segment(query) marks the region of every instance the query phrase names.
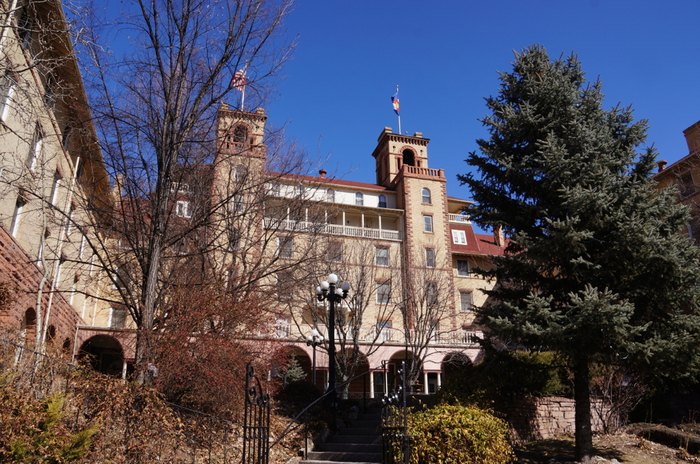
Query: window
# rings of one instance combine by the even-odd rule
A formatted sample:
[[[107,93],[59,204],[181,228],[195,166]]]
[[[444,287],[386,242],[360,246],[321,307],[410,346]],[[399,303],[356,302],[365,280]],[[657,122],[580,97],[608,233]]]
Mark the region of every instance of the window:
[[[51,195],[50,200],[50,205],[55,206],[57,202],[58,198],[59,189],[62,179],[59,173],[57,171],[54,176],[54,178]]]
[[[289,271],[281,271],[277,273],[277,294],[279,302],[287,302],[291,301],[293,294],[293,287],[294,283],[293,274]]]
[[[127,312],[124,308],[111,308],[111,320],[110,327],[114,329],[121,329],[125,328],[126,324]]]
[[[457,260],[457,272],[459,276],[467,276],[470,274],[470,270],[469,261],[467,260]]]
[[[305,187],[302,185],[298,184],[294,186],[294,193],[295,197],[299,197],[301,198],[303,197],[305,192]]]
[[[15,73],[11,71],[6,71],[5,74],[0,81],[0,121],[6,122],[11,104],[17,87],[17,78]]]
[[[473,295],[471,291],[460,291],[460,310],[463,312],[469,312],[473,310]]]
[[[67,151],[71,139],[72,127],[71,125],[66,125],[63,130],[62,133],[62,137],[61,144],[65,151],[66,149]]]
[[[355,195],[355,205],[359,206],[363,206],[364,204],[364,198],[362,193],[360,192],[356,192]]]
[[[239,213],[243,212],[245,206],[243,196],[240,194],[235,194],[232,199],[231,202],[231,211],[235,213]]]
[[[434,321],[432,325],[433,331],[432,336],[431,338],[433,342],[440,342],[442,337],[440,336],[442,335],[441,331],[440,322],[438,321]]]
[[[42,150],[43,144],[43,133],[39,125],[37,124],[28,156],[27,161],[27,165],[32,172],[35,169],[37,160],[39,159]]]
[[[190,204],[190,202],[181,200],[182,201],[177,201],[176,206],[176,216],[180,217],[189,218],[191,217]]]
[[[279,197],[281,194],[281,188],[279,183],[277,182],[272,182],[268,184],[269,186],[269,195]]]
[[[335,201],[335,191],[332,189],[327,189],[326,194],[326,201],[330,203],[334,203]]]
[[[391,282],[385,282],[383,283],[378,283],[376,289],[376,302],[379,304],[388,304],[391,299]]]
[[[423,215],[424,227],[424,232],[428,233],[432,233],[433,231],[433,219],[432,215]]]
[[[281,258],[292,258],[293,248],[293,241],[292,237],[288,236],[278,237],[278,256]]]
[[[437,283],[433,281],[427,282],[426,289],[426,302],[428,306],[433,306],[437,305],[438,301],[438,292]]]
[[[337,262],[342,261],[343,253],[343,241],[330,241],[328,244],[327,259],[332,262]]]
[[[237,165],[234,169],[233,176],[235,181],[240,182],[244,181],[248,173],[248,169],[243,165]]]
[[[380,193],[378,201],[378,206],[381,208],[386,208],[387,206],[386,196]]]
[[[679,180],[678,178],[679,184],[679,190],[682,197],[688,196],[695,192],[695,185],[690,171],[686,171],[680,175]]]
[[[422,204],[430,205],[432,203],[431,198],[431,193],[429,189],[427,188],[422,188],[421,192],[422,200]]]
[[[276,334],[278,338],[286,338],[290,337],[291,331],[291,324],[289,319],[283,318],[278,318],[275,326],[276,330]]]
[[[86,240],[86,236],[85,235],[81,235],[81,238],[79,246],[78,255],[78,257],[81,261],[83,258]]]
[[[412,150],[408,149],[406,149],[402,151],[403,164],[411,166],[415,166],[415,154]]]
[[[239,249],[240,245],[240,233],[238,229],[234,227],[229,227],[229,234],[228,241],[229,239],[228,247],[229,251],[234,251]]]
[[[375,264],[378,266],[389,266],[389,247],[375,247]]]
[[[378,340],[381,342],[392,341],[392,321],[388,320],[383,320],[376,323],[376,328],[378,336]]]
[[[426,267],[434,268],[436,264],[435,249],[431,248],[425,248]]]
[[[467,243],[466,236],[466,232],[463,230],[452,230],[452,239],[454,244],[462,245],[466,245]]]
[[[243,143],[247,140],[248,134],[248,130],[246,126],[242,125],[239,125],[234,129],[233,140],[236,143]]]
[[[22,195],[20,194],[17,199],[11,223],[10,233],[13,237],[17,237],[17,235],[19,228],[23,211],[26,204],[26,201]]]
[[[26,50],[28,48],[31,42],[32,22],[32,18],[30,16],[29,7],[27,4],[22,10],[20,18],[18,22],[18,34],[20,41],[21,46]]]

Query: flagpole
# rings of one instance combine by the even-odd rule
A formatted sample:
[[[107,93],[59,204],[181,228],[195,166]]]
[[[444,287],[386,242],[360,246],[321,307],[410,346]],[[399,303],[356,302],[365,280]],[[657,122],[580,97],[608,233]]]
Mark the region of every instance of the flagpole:
[[[241,94],[240,110],[243,111],[244,111],[245,93],[245,84],[242,89]]]
[[[398,130],[399,136],[402,132],[401,131],[401,119],[400,115],[401,114],[397,115],[398,121]]]

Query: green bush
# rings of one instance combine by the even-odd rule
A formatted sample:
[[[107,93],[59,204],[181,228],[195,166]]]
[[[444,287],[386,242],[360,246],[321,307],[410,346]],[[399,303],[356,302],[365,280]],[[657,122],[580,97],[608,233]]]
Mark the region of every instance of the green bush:
[[[451,403],[474,403],[489,407],[515,402],[524,397],[563,396],[571,396],[571,390],[568,380],[567,366],[555,353],[547,352],[503,351],[487,350],[485,358],[479,365],[465,367],[446,376],[439,394],[440,401]]]
[[[410,414],[408,419],[411,444],[410,464],[505,464],[511,461],[514,456],[511,446],[507,439],[508,428],[505,422],[478,408],[453,405],[440,405],[433,408]]]

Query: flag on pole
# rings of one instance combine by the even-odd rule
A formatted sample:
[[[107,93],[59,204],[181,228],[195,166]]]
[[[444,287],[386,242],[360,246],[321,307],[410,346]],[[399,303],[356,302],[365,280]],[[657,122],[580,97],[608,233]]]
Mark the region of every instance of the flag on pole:
[[[400,105],[398,95],[399,90],[397,85],[396,93],[391,98],[392,103],[394,112],[397,114],[395,115],[400,115]]]
[[[232,79],[232,84],[235,89],[241,92],[244,92],[247,83],[246,72],[245,68],[240,70],[236,71]]]

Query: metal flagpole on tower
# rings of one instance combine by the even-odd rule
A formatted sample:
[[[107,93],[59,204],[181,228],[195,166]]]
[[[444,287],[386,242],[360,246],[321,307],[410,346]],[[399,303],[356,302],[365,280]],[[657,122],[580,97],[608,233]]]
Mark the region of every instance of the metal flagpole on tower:
[[[245,90],[247,83],[246,70],[247,72],[248,63],[244,68],[235,72],[232,82],[235,89],[241,91],[240,110],[244,112],[245,94]]]
[[[398,120],[398,133],[401,134],[401,125],[400,110],[400,106],[398,94],[399,92],[399,87],[397,83],[396,87],[396,91],[395,94],[391,98],[394,111],[396,113]]]

